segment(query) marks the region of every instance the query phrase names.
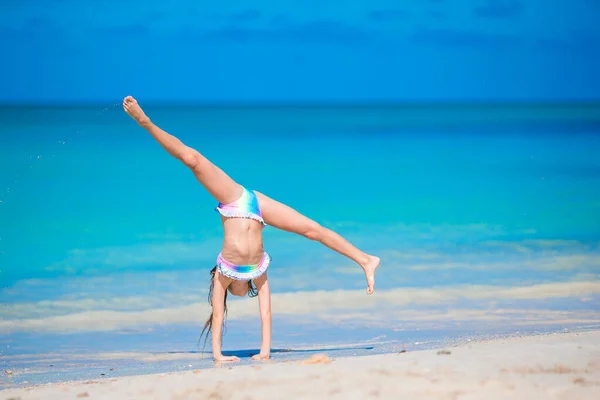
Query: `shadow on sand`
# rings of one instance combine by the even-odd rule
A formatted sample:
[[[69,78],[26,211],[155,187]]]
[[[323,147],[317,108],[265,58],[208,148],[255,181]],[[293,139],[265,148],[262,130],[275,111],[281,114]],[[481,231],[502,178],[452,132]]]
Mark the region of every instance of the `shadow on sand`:
[[[306,349],[271,349],[271,354],[278,353],[310,353],[331,352],[349,350],[372,350],[374,346],[367,346],[365,347],[339,347]],[[247,350],[237,350],[227,351],[225,350],[221,353],[225,356],[236,356],[240,358],[249,358],[261,351],[258,349],[249,349]],[[204,351],[200,350],[198,351],[176,351],[168,352],[165,354],[213,354],[209,351]]]

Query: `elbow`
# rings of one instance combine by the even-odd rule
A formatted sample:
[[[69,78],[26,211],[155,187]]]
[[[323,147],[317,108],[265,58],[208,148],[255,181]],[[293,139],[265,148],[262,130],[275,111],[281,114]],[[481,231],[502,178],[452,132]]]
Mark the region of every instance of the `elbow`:
[[[222,313],[213,313],[212,318],[213,327],[215,325],[221,325],[224,321],[224,314]]]
[[[261,311],[260,314],[261,320],[271,320],[271,311],[269,310],[264,310],[266,311]]]

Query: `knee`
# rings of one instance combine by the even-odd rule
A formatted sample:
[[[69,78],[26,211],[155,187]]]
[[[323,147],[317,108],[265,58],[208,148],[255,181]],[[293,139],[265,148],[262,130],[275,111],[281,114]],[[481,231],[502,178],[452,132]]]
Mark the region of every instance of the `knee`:
[[[325,233],[325,228],[324,228],[319,224],[315,222],[312,222],[304,229],[302,235],[308,239],[310,240],[317,241],[321,241]]]
[[[198,162],[198,158],[196,153],[193,151],[186,151],[181,154],[180,159],[188,168],[193,169],[197,166]]]

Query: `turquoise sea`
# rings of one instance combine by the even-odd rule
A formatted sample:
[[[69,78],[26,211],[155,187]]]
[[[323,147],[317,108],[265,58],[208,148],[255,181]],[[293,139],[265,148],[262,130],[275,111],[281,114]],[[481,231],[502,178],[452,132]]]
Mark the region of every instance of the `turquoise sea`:
[[[269,273],[274,299],[273,360],[286,360],[319,350],[334,356],[412,349],[490,336],[600,327],[600,104],[531,105],[527,104],[466,105],[145,107],[153,121],[208,157],[239,182],[283,202],[347,237],[353,244],[381,257],[374,296],[366,296],[363,272],[350,261],[311,241],[270,228],[265,229],[265,246],[274,258]],[[48,381],[208,367],[212,364],[197,338],[209,310],[206,302],[210,271],[221,246],[221,228],[214,201],[185,169],[128,118],[118,104],[81,107],[0,107],[0,370],[12,371],[0,376],[0,387]],[[257,299],[231,300],[224,348],[244,358],[260,345]]]

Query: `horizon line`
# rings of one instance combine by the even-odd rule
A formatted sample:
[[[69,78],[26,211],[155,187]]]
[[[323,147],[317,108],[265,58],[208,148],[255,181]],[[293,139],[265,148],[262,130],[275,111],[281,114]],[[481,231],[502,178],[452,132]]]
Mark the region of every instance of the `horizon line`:
[[[311,101],[250,101],[246,102],[240,101],[190,101],[186,102],[164,101],[143,101],[144,107],[185,108],[320,108],[350,108],[359,107],[364,108],[375,107],[496,107],[500,106],[507,107],[516,106],[539,107],[582,107],[600,107],[600,99],[591,99],[587,100],[489,100],[483,101],[479,100],[445,101]],[[100,100],[98,101],[56,101],[40,102],[34,101],[8,102],[0,101],[0,108],[56,108],[79,107],[83,108],[94,107],[107,107],[120,105],[122,101],[112,102]]]

